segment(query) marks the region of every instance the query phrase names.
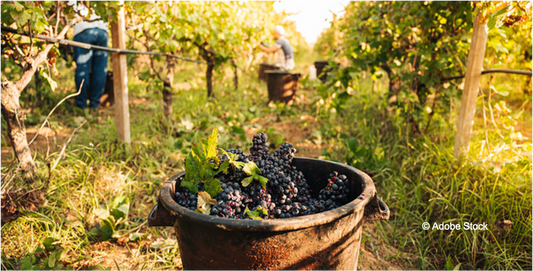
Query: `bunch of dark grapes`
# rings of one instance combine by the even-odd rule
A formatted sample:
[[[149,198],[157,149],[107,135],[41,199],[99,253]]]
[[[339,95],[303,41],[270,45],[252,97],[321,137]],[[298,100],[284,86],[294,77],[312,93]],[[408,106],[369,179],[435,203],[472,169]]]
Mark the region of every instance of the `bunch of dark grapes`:
[[[249,198],[247,200],[248,206],[250,210],[254,210],[260,206],[267,209],[269,211],[275,207],[275,205],[272,201],[272,196],[267,189],[263,188],[258,182],[253,182],[253,183],[243,189],[243,190]]]
[[[247,162],[247,156],[246,156],[241,149],[235,149],[231,148],[231,149],[226,150],[226,152],[234,154],[238,154],[239,155],[237,161],[243,162]],[[224,158],[223,156],[222,160],[226,160],[227,158],[224,154]]]
[[[262,159],[265,159],[268,155],[269,150],[267,146],[267,135],[264,133],[260,133],[253,136],[253,140],[252,141],[253,145],[250,149],[250,158],[254,161]]]
[[[336,208],[340,205],[347,203],[348,198],[349,188],[347,187],[348,181],[347,177],[344,175],[340,175],[339,176],[337,172],[333,172],[328,180],[328,184],[325,188],[320,190],[319,195],[319,199],[324,201],[325,205],[328,210]]]
[[[345,175],[340,175],[336,172],[331,174],[326,187],[320,191],[318,199],[311,197],[311,190],[303,174],[291,165],[296,151],[290,143],[285,143],[269,155],[268,142],[266,134],[261,133],[253,136],[253,144],[250,150],[250,155],[246,156],[241,149],[230,149],[225,151],[234,154],[238,154],[237,161],[246,163],[252,161],[259,167],[263,176],[269,179],[264,189],[259,182],[254,181],[246,187],[241,186],[242,180],[249,176],[241,169],[237,168],[228,170],[228,173],[220,173],[215,177],[221,181],[222,191],[214,198],[218,201],[211,209],[211,215],[228,218],[250,219],[244,211],[245,209],[254,210],[261,207],[267,210],[269,214],[268,218],[288,218],[317,213],[333,209],[347,203],[349,190],[347,187],[348,181]],[[182,192],[176,193],[176,202],[192,210],[196,208],[196,197],[187,190],[182,188]],[[218,159],[225,160],[229,158],[224,155]]]
[[[197,207],[197,195],[193,194],[188,190],[186,189],[181,189],[183,190],[175,193],[176,202],[181,205],[189,209],[194,211]]]
[[[241,218],[245,206],[243,201],[246,197],[242,192],[240,184],[236,182],[232,182],[226,183],[221,183],[221,187],[223,191],[218,194],[215,198],[218,203],[211,208],[211,215],[215,215],[220,217],[233,218]]]

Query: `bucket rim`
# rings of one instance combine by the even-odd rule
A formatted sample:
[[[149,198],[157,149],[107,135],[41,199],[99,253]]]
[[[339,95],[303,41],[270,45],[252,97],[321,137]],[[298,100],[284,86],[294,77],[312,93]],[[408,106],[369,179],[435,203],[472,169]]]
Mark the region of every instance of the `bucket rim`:
[[[160,201],[163,206],[167,210],[178,219],[182,219],[201,224],[230,231],[276,232],[296,230],[323,225],[340,219],[346,216],[359,212],[363,212],[366,205],[370,203],[371,199],[376,195],[376,191],[373,180],[365,173],[353,167],[341,163],[330,161],[310,158],[294,157],[294,159],[314,161],[320,161],[335,164],[353,172],[361,177],[363,181],[362,185],[363,189],[364,199],[357,198],[340,207],[327,211],[315,214],[289,218],[279,219],[256,220],[225,218],[202,214],[188,209],[180,205],[174,200],[173,196],[177,180],[185,174],[185,172],[178,173],[166,181],[162,186],[160,192]]]
[[[286,75],[291,74],[295,74],[297,73],[292,73],[288,71],[280,70],[269,70],[265,71],[265,73],[270,74],[281,74]]]
[[[288,71],[278,70],[268,70],[264,72],[265,74],[282,75],[290,75],[297,76],[299,78],[301,77],[301,73],[293,73]]]
[[[258,64],[261,66],[265,66],[275,68],[281,68],[281,67],[274,64],[266,63],[262,63]]]

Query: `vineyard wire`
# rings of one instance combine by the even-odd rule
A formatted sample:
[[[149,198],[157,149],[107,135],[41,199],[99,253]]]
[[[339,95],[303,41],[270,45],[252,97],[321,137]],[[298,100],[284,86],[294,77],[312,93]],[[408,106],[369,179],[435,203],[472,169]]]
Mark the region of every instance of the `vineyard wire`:
[[[55,38],[41,35],[31,35],[27,33],[23,32],[19,32],[15,29],[10,28],[2,26],[1,28],[2,32],[6,32],[35,38],[51,42],[67,45],[78,47],[86,49],[91,49],[112,52],[122,54],[136,54],[155,55],[171,57],[177,58],[186,61],[198,63],[203,64],[207,63],[204,61],[196,60],[173,54],[168,54],[157,52],[151,52],[122,49],[110,48],[102,46],[98,46],[85,43],[62,39]]]

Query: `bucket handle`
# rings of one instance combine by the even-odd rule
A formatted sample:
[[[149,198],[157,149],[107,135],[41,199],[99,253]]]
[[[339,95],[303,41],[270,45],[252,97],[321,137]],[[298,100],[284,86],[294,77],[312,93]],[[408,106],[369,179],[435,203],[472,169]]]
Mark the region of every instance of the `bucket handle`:
[[[390,217],[390,210],[385,202],[384,202],[378,197],[376,193],[372,199],[370,201],[365,207],[364,216],[364,220],[367,221],[384,220],[388,220]]]
[[[158,198],[158,203],[154,206],[149,215],[148,220],[148,224],[150,227],[157,226],[162,226],[166,227],[168,226],[172,227],[174,223],[175,219],[175,218],[161,203],[159,199]]]

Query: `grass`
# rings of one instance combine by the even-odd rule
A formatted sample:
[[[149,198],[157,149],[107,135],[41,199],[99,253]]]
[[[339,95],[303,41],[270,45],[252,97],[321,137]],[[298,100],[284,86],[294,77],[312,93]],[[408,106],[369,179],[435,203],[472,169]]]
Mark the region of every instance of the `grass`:
[[[249,134],[253,131],[266,131],[277,143],[292,139],[290,134],[272,128],[274,123],[289,123],[302,127],[310,124],[299,120],[302,115],[313,116],[316,120],[307,142],[321,142],[323,158],[351,164],[370,174],[377,185],[379,195],[389,206],[393,215],[389,221],[376,222],[372,237],[397,250],[395,254],[385,256],[413,268],[428,269],[444,269],[449,266],[458,266],[462,269],[531,269],[531,139],[519,141],[510,137],[515,131],[503,128],[502,122],[509,116],[525,129],[524,137],[531,122],[531,97],[516,90],[506,97],[493,95],[490,105],[505,100],[513,112],[495,117],[496,128],[490,117],[482,117],[483,105],[489,115],[488,96],[480,98],[470,151],[460,162],[452,157],[455,121],[447,116],[449,109],[442,107],[434,116],[428,133],[416,136],[406,133],[406,124],[401,117],[387,110],[386,93],[387,80],[380,80],[375,91],[370,76],[358,82],[359,89],[351,94],[342,110],[322,109],[329,105],[314,91],[302,91],[303,97],[291,106],[267,102],[266,86],[252,78],[254,74],[241,74],[241,88],[233,90],[230,78],[221,73],[216,75],[216,100],[208,99],[203,88],[202,71],[196,70],[194,65],[185,65],[174,81],[190,83],[191,88],[176,91],[171,122],[164,118],[159,92],[131,73],[129,77],[132,145],[128,146],[118,143],[111,109],[104,109],[100,123],[91,122],[83,126],[75,136],[51,177],[42,208],[23,211],[25,215],[13,222],[2,225],[2,269],[19,269],[28,262],[25,267],[81,269],[181,269],[181,261],[173,230],[169,228],[148,228],[146,219],[157,198],[162,181],[183,170],[183,160],[191,144],[215,127],[219,128],[221,146],[248,149],[251,144]],[[129,201],[127,219],[114,221],[114,238],[104,241],[101,235],[90,233],[105,221],[98,209],[113,209],[115,199],[125,196]],[[488,231],[423,231],[422,222],[439,223],[487,223]],[[51,121],[51,129],[70,132],[80,124],[71,114],[73,104],[62,104]],[[46,104],[32,113],[35,120],[27,126],[39,125],[38,120],[66,93],[61,92],[43,98]],[[45,176],[47,158],[53,162],[59,156],[57,151],[48,157],[44,147],[34,155]],[[67,77],[60,80],[60,86],[73,92],[73,78],[67,78],[72,71],[64,67]],[[2,162],[3,179],[10,174],[10,164]],[[52,238],[55,247],[43,252],[47,238]],[[305,88],[314,84],[303,79]],[[7,145],[3,128],[2,146]],[[55,254],[62,265],[54,265]]]
[[[365,106],[367,110],[355,110],[347,111],[345,127],[352,127],[348,134],[355,135],[361,146],[369,146],[373,154],[359,164],[362,169],[372,171],[374,181],[378,183],[378,192],[389,205],[393,214],[391,221],[377,222],[383,229],[383,237],[388,244],[398,247],[400,251],[415,252],[418,269],[444,269],[449,255],[454,267],[460,264],[460,269],[531,269],[531,148],[530,139],[520,142],[509,140],[513,130],[492,129],[485,134],[482,125],[475,125],[469,153],[465,159],[458,161],[453,158],[453,134],[449,132],[442,134],[448,124],[442,123],[442,127],[434,127],[430,133],[418,137],[398,136],[401,126],[395,125],[394,120],[382,113],[386,110],[382,93],[368,96],[369,90],[357,94],[351,107]],[[425,231],[421,229],[422,222],[439,223],[487,223],[488,231],[470,231],[466,230],[452,231]],[[381,156],[378,149],[385,149],[387,166],[379,168],[375,166]],[[530,122],[531,117],[521,106],[517,121]],[[531,96],[521,95],[521,101],[531,105]],[[514,223],[509,228],[504,222]]]

